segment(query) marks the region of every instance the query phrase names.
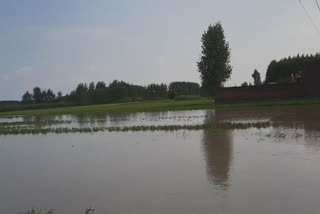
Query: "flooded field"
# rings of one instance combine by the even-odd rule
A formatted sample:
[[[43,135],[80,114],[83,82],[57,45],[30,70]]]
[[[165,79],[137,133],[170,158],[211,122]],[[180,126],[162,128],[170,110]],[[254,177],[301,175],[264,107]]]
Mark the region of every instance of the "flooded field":
[[[205,213],[248,214],[252,213],[267,214],[273,213],[308,214],[320,213],[320,106],[312,107],[300,107],[219,111],[207,110],[87,116],[25,117],[0,119],[0,126],[28,127],[32,129],[49,127],[60,128],[130,127],[137,126],[145,127],[174,126],[235,123],[243,124],[244,128],[215,126],[197,130],[167,130],[113,132],[105,131],[82,133],[63,133],[0,135],[0,203],[1,213],[15,214],[33,208],[45,210],[52,209],[57,213],[82,214],[87,207],[94,207],[97,214],[116,213],[147,214],[184,214]],[[268,123],[268,126],[244,126],[249,123],[254,124]]]

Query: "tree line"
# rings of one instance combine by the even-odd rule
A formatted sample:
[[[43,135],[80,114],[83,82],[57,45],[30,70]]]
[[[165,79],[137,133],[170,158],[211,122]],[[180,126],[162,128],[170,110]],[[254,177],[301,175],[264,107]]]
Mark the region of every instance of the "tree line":
[[[252,73],[253,80],[253,84],[255,85],[267,84],[272,83],[290,83],[292,80],[292,75],[297,76],[302,76],[302,71],[304,70],[304,66],[306,62],[314,60],[320,59],[320,54],[318,53],[314,55],[302,55],[298,54],[297,56],[292,57],[290,56],[286,58],[280,59],[279,61],[275,60],[272,60],[268,66],[266,74],[265,81],[262,82],[261,77],[259,72],[255,69],[253,75]],[[251,86],[252,84],[247,82],[245,82],[240,85],[243,86]]]
[[[39,87],[34,87],[32,95],[28,90],[25,94],[23,94],[21,102],[23,103],[21,104],[34,104],[47,103],[51,103],[58,102],[62,100],[62,93],[59,91],[56,95],[51,89],[45,90],[41,90],[41,88]]]
[[[200,96],[200,86],[198,83],[188,82],[174,82],[169,84],[169,86],[163,83],[159,84],[150,84],[146,86],[141,86],[127,83],[123,81],[115,80],[108,85],[102,81],[96,83],[92,82],[90,84],[82,83],[78,84],[76,88],[69,93],[63,96],[61,92],[55,94],[51,89],[43,90],[39,87],[33,88],[33,93],[25,92],[22,97],[22,104],[26,105],[29,104],[39,104],[58,103],[62,102],[78,105],[103,104],[121,102],[130,102],[146,100],[163,99],[169,98],[173,99],[177,96],[184,95]]]
[[[290,82],[291,78],[291,74],[297,75],[301,75],[303,70],[304,70],[304,64],[309,61],[313,60],[320,59],[320,54],[318,53],[314,55],[300,55],[298,54],[297,56],[280,59],[279,61],[273,60],[269,65],[267,69],[265,83],[269,83],[273,82],[280,83],[286,83]]]

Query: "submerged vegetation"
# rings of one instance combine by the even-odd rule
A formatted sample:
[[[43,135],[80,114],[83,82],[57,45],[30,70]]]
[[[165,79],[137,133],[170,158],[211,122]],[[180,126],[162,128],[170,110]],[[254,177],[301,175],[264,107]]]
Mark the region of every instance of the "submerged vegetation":
[[[88,127],[83,128],[67,127],[47,128],[41,127],[13,126],[0,126],[0,135],[26,135],[30,134],[34,135],[39,134],[46,134],[53,133],[57,134],[72,133],[85,133],[108,132],[126,132],[133,131],[131,132],[146,131],[167,131],[190,130],[195,130],[218,129],[235,129],[235,130],[239,129],[258,128],[258,129],[263,128],[267,128],[271,126],[270,122],[241,123],[228,122],[211,124],[187,125],[161,125],[157,126],[153,125],[149,126],[136,126],[114,127],[92,127],[94,128]]]
[[[27,126],[33,125],[38,126],[48,126],[60,124],[70,124],[73,122],[69,120],[40,120],[38,121],[24,121],[6,122],[2,122],[0,123],[0,127],[11,126],[18,126],[22,125]]]
[[[53,214],[55,213],[51,210],[47,211],[44,212],[40,210],[41,211],[38,211],[34,209],[31,210],[26,212],[22,212],[18,214]],[[84,214],[94,214],[95,210],[91,208],[87,208],[89,209],[86,209]]]

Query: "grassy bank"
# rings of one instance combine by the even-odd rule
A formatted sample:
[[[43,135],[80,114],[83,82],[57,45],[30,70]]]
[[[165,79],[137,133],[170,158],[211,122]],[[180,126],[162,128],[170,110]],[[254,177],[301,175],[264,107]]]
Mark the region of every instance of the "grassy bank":
[[[124,113],[143,112],[162,111],[185,110],[204,109],[209,108],[213,108],[213,102],[212,100],[201,98],[203,99],[191,100],[180,101],[168,100],[157,101],[143,102],[127,103],[111,104],[100,105],[80,106],[68,107],[47,109],[29,110],[22,111],[2,112],[0,113],[0,117],[7,117],[32,115],[35,116],[55,115],[72,114],[88,114],[111,113]]]
[[[320,105],[320,101],[319,97],[314,99],[306,99],[286,100],[279,100],[259,101],[251,101],[235,103],[225,104],[219,104],[215,106],[215,108],[224,110],[225,109],[231,109],[229,110],[236,109],[246,109],[250,108],[267,107],[282,107],[295,106],[299,106],[306,105],[304,106],[311,105]]]

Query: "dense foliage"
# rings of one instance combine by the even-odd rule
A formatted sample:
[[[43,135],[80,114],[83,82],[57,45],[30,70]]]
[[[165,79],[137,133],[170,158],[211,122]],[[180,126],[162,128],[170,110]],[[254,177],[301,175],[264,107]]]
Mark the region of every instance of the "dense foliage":
[[[52,103],[61,101],[62,97],[62,93],[60,92],[59,91],[57,95],[50,89],[46,90],[42,90],[38,87],[35,87],[33,90],[33,94],[31,94],[27,91],[22,97],[22,104],[33,104],[48,103]]]
[[[130,84],[120,81],[115,80],[107,86],[104,82],[98,82],[95,85],[92,81],[89,85],[82,83],[78,84],[75,90],[73,90],[70,94],[66,96],[66,101],[79,105],[96,104],[102,104],[107,103],[118,102],[135,101],[138,97],[142,97],[144,92],[144,87]]]
[[[200,59],[198,63],[198,70],[200,74],[202,82],[202,87],[208,91],[208,93],[211,97],[215,97],[216,88],[222,86],[223,83],[229,79],[231,74],[232,68],[230,64],[230,50],[228,42],[226,42],[223,28],[221,24],[222,23],[218,23],[214,25],[209,25],[208,29],[203,33],[201,41],[202,43],[202,51]]]
[[[198,83],[188,82],[171,82],[169,86],[169,93],[172,99],[173,98],[176,96],[187,95],[198,95],[199,97],[200,91],[200,86]]]
[[[291,74],[297,75],[301,75],[302,71],[304,70],[304,66],[305,62],[310,61],[308,60],[320,59],[320,55],[319,53],[315,55],[305,55],[307,56],[302,55],[298,55],[294,57],[292,57],[284,58],[278,61],[274,60],[270,63],[267,70],[266,75],[265,83],[275,82],[278,83],[285,83],[290,82],[291,76]]]
[[[144,100],[150,100],[165,99],[170,97],[167,84],[150,84],[144,87],[144,86],[135,85],[126,83],[126,82],[115,80],[107,86],[105,82],[101,81],[96,83],[92,82],[89,85],[85,83],[81,83],[77,85],[76,89],[71,91],[70,94],[63,96],[61,92],[55,93],[50,89],[46,90],[36,87],[33,89],[33,93],[26,92],[22,97],[22,104],[31,108],[32,109],[37,107],[37,106],[46,108],[47,104],[58,104],[63,103],[63,105],[79,105],[102,104],[122,102],[128,102]],[[199,95],[199,84],[190,82],[172,82],[169,87],[174,95]]]
[[[144,97],[146,99],[153,99],[162,98],[166,98],[168,94],[168,88],[166,84],[150,84],[145,88]]]
[[[252,77],[254,81],[254,85],[261,85],[262,81],[261,83],[261,77],[259,72],[255,69],[253,75],[252,73]]]

